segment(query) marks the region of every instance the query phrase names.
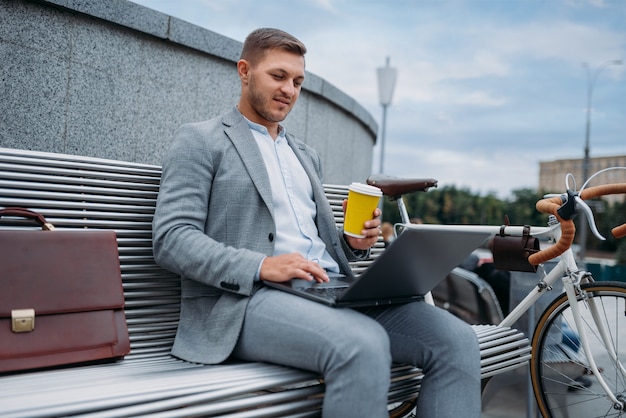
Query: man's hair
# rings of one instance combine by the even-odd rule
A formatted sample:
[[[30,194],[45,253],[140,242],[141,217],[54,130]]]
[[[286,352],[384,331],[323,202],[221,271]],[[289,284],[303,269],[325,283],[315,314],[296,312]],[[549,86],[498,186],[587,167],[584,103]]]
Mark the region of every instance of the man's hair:
[[[244,42],[241,54],[240,59],[244,59],[252,65],[256,64],[260,60],[266,52],[275,49],[280,49],[302,56],[306,55],[306,48],[303,43],[293,36],[279,29],[267,28],[261,28],[255,30],[248,35]]]

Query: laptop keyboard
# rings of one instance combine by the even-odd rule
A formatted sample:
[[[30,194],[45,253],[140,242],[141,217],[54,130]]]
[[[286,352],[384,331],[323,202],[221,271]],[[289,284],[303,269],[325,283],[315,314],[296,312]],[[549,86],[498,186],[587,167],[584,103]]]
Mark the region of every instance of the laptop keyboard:
[[[306,292],[322,296],[336,297],[340,295],[345,291],[347,287],[306,287]]]

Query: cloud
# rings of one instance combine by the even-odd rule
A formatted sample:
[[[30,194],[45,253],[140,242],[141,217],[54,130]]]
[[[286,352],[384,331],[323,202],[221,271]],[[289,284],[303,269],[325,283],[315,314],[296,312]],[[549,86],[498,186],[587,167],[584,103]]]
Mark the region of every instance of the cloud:
[[[323,10],[333,13],[337,13],[337,11],[333,3],[335,2],[332,0],[308,0],[317,7]]]
[[[507,102],[506,99],[494,97],[487,92],[481,91],[473,91],[461,96],[459,99],[451,101],[452,103],[459,104],[464,104],[484,106],[493,107],[501,106]]]
[[[331,83],[359,102],[379,121],[382,114],[377,91],[376,68],[384,65],[387,56],[399,73],[392,103],[388,111],[386,150],[389,174],[407,176],[434,176],[445,182],[468,186],[477,191],[495,190],[503,197],[514,188],[538,186],[538,161],[583,156],[587,78],[581,62],[588,62],[592,69],[611,59],[626,59],[626,3],[621,0],[567,0],[502,2],[497,0],[470,2],[457,0],[384,2],[353,0],[312,0],[297,2],[282,0],[185,0],[176,2],[161,0],[136,0],[150,7],[156,8],[240,41],[256,26],[277,26],[299,37],[308,47],[307,70]],[[594,87],[591,143],[592,155],[626,154],[624,133],[626,129],[626,65],[604,68]],[[379,160],[377,146],[373,160],[376,168]]]
[[[563,1],[566,6],[579,8],[588,5],[599,8],[603,8],[607,6],[604,0],[563,0]]]
[[[559,20],[532,22],[512,28],[500,28],[497,32],[497,37],[489,41],[488,47],[510,57],[522,57],[526,59],[545,60],[560,60],[578,65],[585,60],[605,60],[607,56],[621,56],[624,51],[624,33],[605,28],[597,27],[579,23]]]
[[[424,146],[396,145],[389,143],[385,166],[391,165],[387,161],[393,161],[393,168],[397,170],[390,175],[409,178],[428,177],[433,177],[439,180],[440,187],[449,186],[471,190],[483,194],[491,193],[496,194],[503,198],[510,197],[510,191],[529,187],[525,179],[538,176],[538,160],[533,153],[527,153],[517,154],[514,158],[505,151],[489,150],[474,148],[441,149]],[[534,168],[529,171],[529,165]]]
[[[506,78],[534,65],[534,71],[541,71],[555,62],[568,63],[572,71],[580,71],[581,61],[602,62],[608,57],[620,57],[624,55],[624,30],[620,31],[552,18],[542,18],[538,21],[490,23],[479,28],[469,23],[464,27],[455,28],[453,33],[445,22],[436,23],[430,22],[424,27],[420,27],[421,22],[416,21],[413,27],[404,27],[401,35],[387,21],[381,21],[377,30],[366,30],[370,23],[365,21],[359,31],[351,25],[314,36],[311,40],[317,45],[323,45],[323,53],[312,55],[309,61],[310,69],[356,97],[370,101],[377,99],[374,91],[366,92],[365,87],[372,89],[374,67],[383,66],[386,55],[391,57],[391,62],[399,71],[397,98],[414,97],[418,100],[438,97],[428,89],[441,88],[441,83],[459,80],[479,80],[489,78]],[[356,73],[347,68],[369,68],[371,73],[364,72]],[[455,44],[457,49],[446,45]],[[349,44],[344,40],[353,38]]]

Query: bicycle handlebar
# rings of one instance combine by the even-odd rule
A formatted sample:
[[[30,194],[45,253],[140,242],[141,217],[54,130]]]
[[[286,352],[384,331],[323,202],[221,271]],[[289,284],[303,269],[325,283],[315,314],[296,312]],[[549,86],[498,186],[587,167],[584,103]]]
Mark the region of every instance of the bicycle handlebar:
[[[626,193],[626,183],[620,183],[616,184],[613,184],[597,186],[585,189],[580,193],[580,197],[585,200],[605,195]],[[615,238],[623,238],[626,234],[626,223],[622,224],[622,225],[614,227],[611,232]]]
[[[554,215],[561,225],[561,236],[558,242],[554,245],[529,256],[528,260],[530,264],[537,265],[554,258],[562,254],[570,248],[573,242],[575,234],[575,227],[574,223],[571,219],[567,220],[562,218],[557,212],[563,203],[561,197],[553,197],[539,200],[536,205],[537,210],[543,213]],[[613,184],[590,187],[580,192],[580,198],[584,200],[606,195],[626,193],[626,183]],[[612,229],[612,235],[616,238],[621,238],[626,236],[626,223]]]

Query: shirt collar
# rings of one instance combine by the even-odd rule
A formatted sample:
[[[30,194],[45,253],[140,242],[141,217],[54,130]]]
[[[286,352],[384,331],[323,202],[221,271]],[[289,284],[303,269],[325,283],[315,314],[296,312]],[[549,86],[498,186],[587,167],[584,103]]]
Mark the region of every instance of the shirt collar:
[[[264,135],[268,135],[269,137],[269,132],[267,128],[264,126],[251,121],[244,116],[242,115],[248,124],[251,130],[257,131],[258,132]],[[278,135],[277,139],[280,138],[285,138],[286,136],[286,132],[284,128],[280,125],[279,124],[278,131]]]

